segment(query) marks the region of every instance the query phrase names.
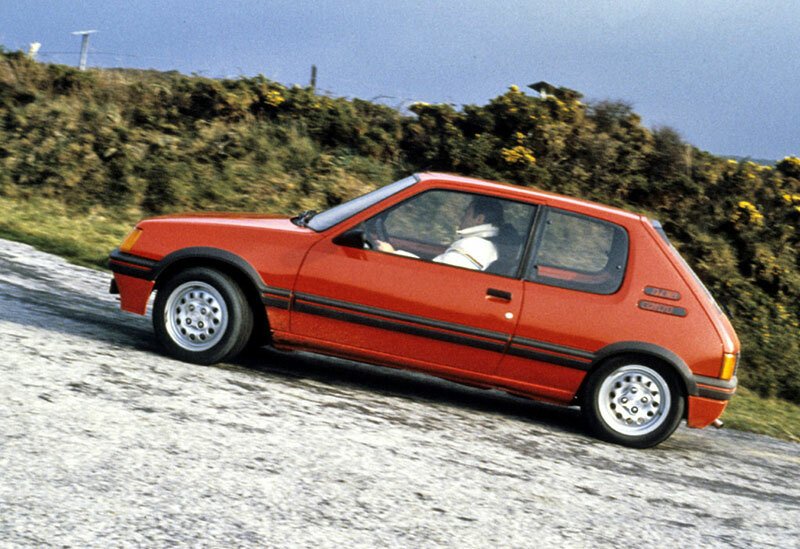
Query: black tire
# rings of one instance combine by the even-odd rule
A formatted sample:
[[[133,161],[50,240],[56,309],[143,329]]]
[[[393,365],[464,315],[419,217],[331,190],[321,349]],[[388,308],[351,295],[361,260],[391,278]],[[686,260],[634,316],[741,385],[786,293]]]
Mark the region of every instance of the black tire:
[[[153,326],[157,338],[170,355],[180,360],[197,364],[208,365],[235,357],[246,346],[253,330],[253,313],[242,290],[234,280],[224,273],[206,267],[194,267],[178,273],[160,286],[156,295],[153,311]]]
[[[264,306],[260,305],[262,310],[254,314],[252,333],[244,349],[244,353],[257,353],[262,348],[272,344],[272,340],[269,328],[268,320],[265,312],[262,312]],[[250,308],[255,311],[255,307],[259,307],[258,304],[251,303]]]
[[[607,441],[633,448],[649,448],[666,440],[677,428],[684,416],[685,400],[681,383],[674,371],[662,363],[645,357],[622,356],[610,359],[590,375],[581,397],[582,414],[589,430],[597,437]]]

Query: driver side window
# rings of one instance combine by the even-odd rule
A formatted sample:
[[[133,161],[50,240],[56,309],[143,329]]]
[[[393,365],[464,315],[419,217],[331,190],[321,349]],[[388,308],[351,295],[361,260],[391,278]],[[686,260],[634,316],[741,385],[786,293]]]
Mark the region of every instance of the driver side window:
[[[419,194],[363,223],[362,228],[369,246],[376,250],[476,270],[481,270],[505,276],[515,276],[533,217],[535,206],[497,198],[447,190],[433,190]]]
[[[425,259],[431,259],[445,251],[454,240],[461,216],[468,206],[471,197],[467,194],[447,191],[430,191],[415,197],[397,206],[384,215],[382,221],[384,234],[394,246],[395,244]]]

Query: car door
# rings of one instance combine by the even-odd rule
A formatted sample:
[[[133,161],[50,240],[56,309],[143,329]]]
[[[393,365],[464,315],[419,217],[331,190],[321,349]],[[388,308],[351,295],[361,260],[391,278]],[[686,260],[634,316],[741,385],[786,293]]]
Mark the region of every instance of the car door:
[[[456,376],[460,373],[494,374],[512,334],[522,305],[522,282],[515,276],[536,207],[495,198],[505,216],[496,234],[489,238],[500,256],[482,269],[462,267],[440,262],[454,237],[454,230],[475,195],[450,190],[434,189],[419,193],[361,223],[342,228],[313,246],[302,265],[295,288],[290,331],[309,346],[333,351],[343,355],[448,372]],[[364,231],[373,249],[339,243],[342,232],[353,229]],[[392,252],[378,250],[382,243],[391,244]],[[476,253],[473,260],[486,261]]]
[[[534,393],[557,400],[569,401],[578,389],[594,357],[593,351],[614,340],[614,333],[619,331],[621,305],[626,299],[626,293],[620,290],[624,281],[628,257],[629,237],[624,227],[600,219],[563,210],[546,208],[537,224],[537,232],[525,270],[523,286],[523,307],[511,345],[499,368],[498,375],[526,383]]]

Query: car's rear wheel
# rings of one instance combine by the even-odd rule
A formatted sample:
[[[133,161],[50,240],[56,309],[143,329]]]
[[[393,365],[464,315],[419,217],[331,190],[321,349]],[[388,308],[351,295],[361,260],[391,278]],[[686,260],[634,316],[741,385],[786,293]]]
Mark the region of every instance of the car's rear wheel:
[[[195,267],[178,273],[161,286],[157,291],[153,312],[154,330],[160,342],[172,356],[185,361],[200,364],[211,364],[234,357],[242,350],[249,340],[253,327],[253,313],[241,288],[226,274],[209,268]]]
[[[599,438],[630,447],[643,448],[655,446],[670,436],[675,430],[683,417],[685,402],[678,379],[671,369],[656,361],[647,358],[619,357],[608,361],[590,376],[582,396],[581,409],[589,428]]]

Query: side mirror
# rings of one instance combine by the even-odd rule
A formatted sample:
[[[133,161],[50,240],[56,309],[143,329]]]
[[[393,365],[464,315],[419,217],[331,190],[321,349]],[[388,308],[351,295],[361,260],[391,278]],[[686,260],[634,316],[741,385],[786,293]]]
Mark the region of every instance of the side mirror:
[[[362,249],[364,248],[365,238],[364,230],[360,228],[353,228],[339,235],[332,240],[333,243],[340,246]]]

